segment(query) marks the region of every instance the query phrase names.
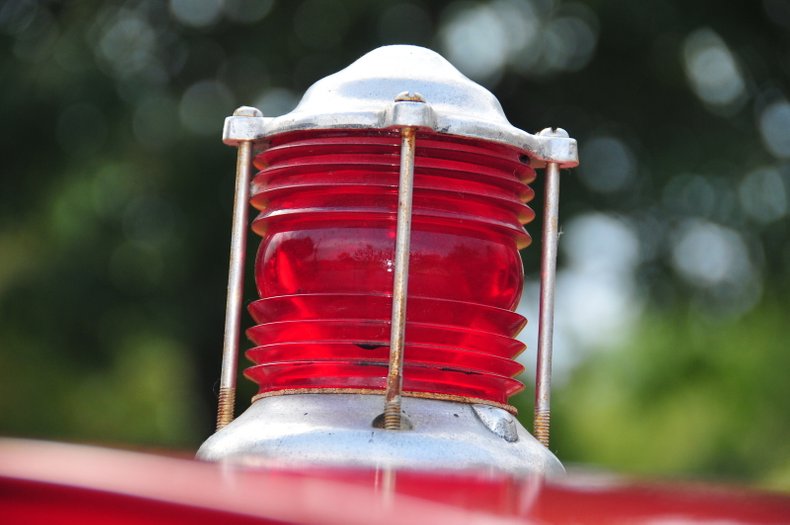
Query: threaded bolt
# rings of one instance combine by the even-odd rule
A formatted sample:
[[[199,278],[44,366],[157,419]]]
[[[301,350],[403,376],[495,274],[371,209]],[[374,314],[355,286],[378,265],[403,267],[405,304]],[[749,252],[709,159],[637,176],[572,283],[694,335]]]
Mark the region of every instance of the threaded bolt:
[[[235,405],[235,389],[225,388],[220,388],[218,404],[217,425],[217,430],[221,429],[233,421],[234,417],[233,417]]]
[[[545,411],[535,410],[534,427],[534,434],[537,440],[543,445],[548,448],[549,444],[550,420],[550,411],[543,410]]]
[[[399,401],[391,401],[386,404],[384,414],[384,430],[399,430],[402,428],[401,421],[401,407]]]

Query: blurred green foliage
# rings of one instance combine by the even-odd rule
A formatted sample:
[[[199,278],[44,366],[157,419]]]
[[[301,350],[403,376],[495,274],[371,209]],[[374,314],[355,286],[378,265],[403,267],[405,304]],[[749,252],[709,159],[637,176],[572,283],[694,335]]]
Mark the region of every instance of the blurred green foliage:
[[[790,360],[786,341],[776,335],[786,332],[786,306],[773,298],[735,322],[714,321],[684,310],[662,313],[653,311],[645,315],[637,330],[638,336],[615,348],[607,349],[575,370],[566,387],[556,394],[554,441],[557,453],[568,461],[606,465],[617,471],[726,480],[751,479],[766,487],[787,490],[790,486],[790,418],[784,401],[790,394],[790,387],[785,379]]]
[[[191,449],[211,433],[221,344],[234,152],[219,142],[222,119],[240,104],[258,104],[269,115],[287,111],[312,82],[341,68],[369,50],[388,43],[411,43],[436,48],[496,94],[513,124],[530,131],[561,124],[581,143],[582,167],[563,181],[562,216],[565,223],[594,212],[622,221],[639,241],[639,257],[631,268],[640,310],[626,337],[595,339],[555,393],[554,450],[566,461],[639,474],[732,479],[790,490],[790,396],[788,191],[790,187],[790,106],[787,101],[790,57],[790,9],[780,0],[691,1],[503,0],[456,2],[173,0],[128,2],[5,0],[0,11],[0,434]],[[537,248],[524,251],[528,276],[537,269]],[[526,418],[531,412],[526,393],[517,400]],[[246,381],[239,400],[252,394]]]

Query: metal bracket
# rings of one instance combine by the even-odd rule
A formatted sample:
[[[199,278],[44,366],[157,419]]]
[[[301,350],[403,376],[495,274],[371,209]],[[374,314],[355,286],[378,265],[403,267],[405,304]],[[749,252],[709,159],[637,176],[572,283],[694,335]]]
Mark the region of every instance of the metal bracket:
[[[433,130],[437,127],[436,117],[432,108],[420,93],[404,91],[396,96],[393,103],[387,107],[384,113],[384,117],[383,128],[419,128]]]
[[[575,139],[569,138],[569,134],[562,128],[547,128],[534,135],[534,146],[531,151],[533,161],[532,166],[538,168],[545,167],[545,164],[552,163],[556,163],[559,168],[572,168],[578,166],[578,158],[577,143]]]
[[[261,139],[266,135],[265,128],[265,124],[269,119],[265,118],[262,112],[256,108],[248,106],[241,106],[236,110],[232,116],[226,117],[223,129],[223,143],[232,146],[238,146],[243,142],[254,142]]]

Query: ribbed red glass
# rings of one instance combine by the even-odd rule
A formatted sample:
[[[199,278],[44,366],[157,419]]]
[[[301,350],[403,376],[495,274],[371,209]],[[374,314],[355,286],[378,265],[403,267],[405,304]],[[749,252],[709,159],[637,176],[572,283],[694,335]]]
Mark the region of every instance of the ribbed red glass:
[[[383,390],[387,373],[401,137],[392,131],[302,131],[273,137],[267,150],[254,159],[259,170],[252,183],[252,205],[260,211],[252,229],[263,237],[256,259],[255,278],[260,298],[248,307],[257,324],[246,333],[257,346],[246,353],[255,364],[245,374],[260,385],[259,395],[286,390],[346,389]],[[524,386],[513,378],[523,368],[512,359],[525,347],[514,338],[526,320],[514,312],[524,283],[519,250],[531,242],[522,226],[535,216],[526,204],[534,194],[527,185],[535,176],[517,149],[484,141],[428,134],[417,134],[403,387],[405,393],[450,395],[502,403]]]

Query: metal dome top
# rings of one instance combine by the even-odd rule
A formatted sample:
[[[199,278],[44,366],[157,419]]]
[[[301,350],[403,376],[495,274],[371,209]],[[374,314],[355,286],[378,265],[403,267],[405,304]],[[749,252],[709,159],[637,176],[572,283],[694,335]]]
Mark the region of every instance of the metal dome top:
[[[268,119],[259,114],[238,114],[228,119],[223,139],[227,144],[235,144],[238,139],[257,140],[276,134],[309,129],[382,129],[412,126],[432,130],[439,133],[494,141],[521,148],[534,160],[556,162],[562,167],[572,167],[578,164],[576,142],[563,131],[544,130],[541,134],[533,135],[511,125],[494,95],[483,87],[467,78],[438,53],[422,47],[407,45],[392,45],[373,50],[342,70],[318,81],[308,89],[298,106],[291,113]],[[403,96],[404,92],[414,96]]]
[[[498,101],[488,90],[468,79],[439,54],[421,47],[404,45],[394,45],[379,48],[368,53],[344,69],[320,80],[308,89],[300,103],[290,114],[274,119],[273,126],[288,129],[295,125],[300,127],[314,123],[322,127],[349,124],[382,127],[388,126],[387,115],[381,110],[392,104],[398,94],[405,92],[419,93],[431,107],[440,131],[454,133],[476,127],[517,131],[508,121]]]

